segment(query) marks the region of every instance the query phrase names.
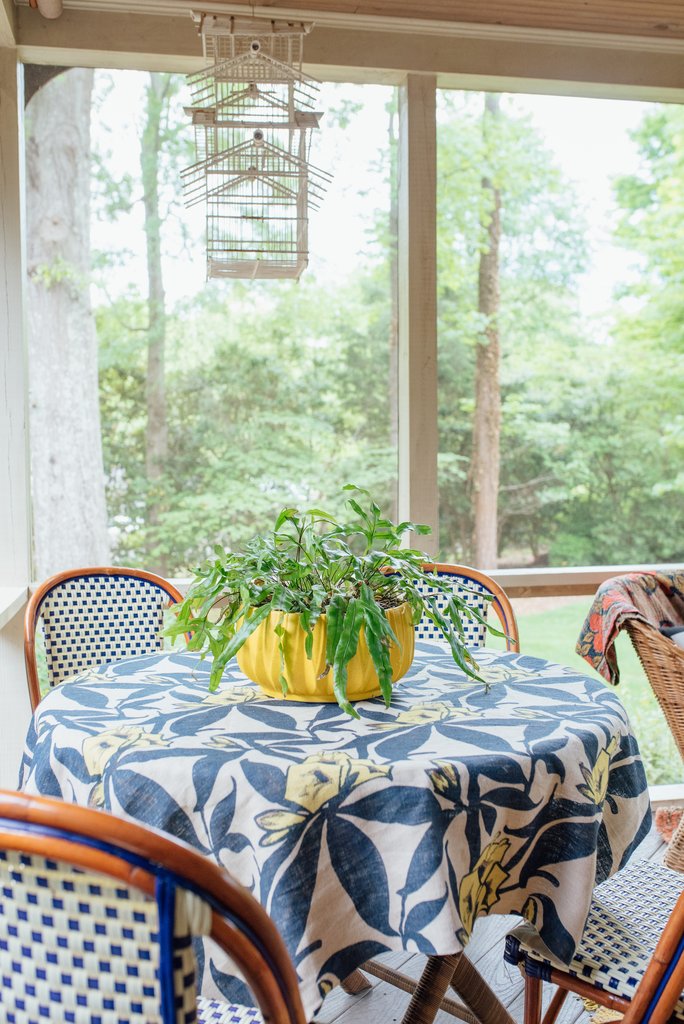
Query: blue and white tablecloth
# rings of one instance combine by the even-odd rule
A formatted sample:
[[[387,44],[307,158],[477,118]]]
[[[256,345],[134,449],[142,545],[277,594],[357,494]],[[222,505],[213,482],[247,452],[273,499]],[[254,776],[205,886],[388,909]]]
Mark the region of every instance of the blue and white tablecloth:
[[[389,710],[380,699],[357,704],[361,721],[353,721],[334,704],[304,704],[268,699],[232,665],[216,694],[208,693],[209,663],[189,653],[166,653],[129,659],[83,674],[48,694],[37,708],[27,738],[20,783],[23,790],[122,813],[176,835],[222,864],[257,896],[281,931],[300,976],[305,1010],[313,1013],[331,988],[364,961],[384,951],[404,949],[439,955],[461,951],[479,915],[517,912],[533,922],[553,955],[568,961],[581,934],[594,884],[620,868],[651,826],[647,785],[635,737],[617,695],[598,681],[530,656],[479,649],[476,655],[491,692],[460,674],[447,649],[419,642],[412,670],[397,686]],[[244,994],[215,950],[200,954],[203,993],[234,999]]]

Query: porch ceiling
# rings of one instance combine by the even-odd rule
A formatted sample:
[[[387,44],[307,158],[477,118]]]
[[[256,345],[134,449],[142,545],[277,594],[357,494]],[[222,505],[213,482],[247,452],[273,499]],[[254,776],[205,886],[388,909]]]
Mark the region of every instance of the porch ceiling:
[[[438,87],[535,92],[682,102],[684,97],[684,8],[680,0],[423,0],[306,0],[298,5],[291,0],[133,0],[64,0],[61,16],[48,20],[30,5],[45,7],[47,0],[0,0],[0,45],[16,45],[18,58],[25,63],[190,72],[203,65],[200,41],[190,15],[195,12],[301,19],[315,23],[305,45],[305,70],[321,80],[400,84],[408,73],[436,75]]]
[[[221,3],[210,0],[193,4],[182,0],[65,0],[64,8],[99,11],[120,11],[132,14],[178,14],[186,12],[192,7],[213,12],[241,12],[315,17],[319,24],[335,24],[339,27],[362,27],[364,22],[385,21],[481,25],[670,39],[684,39],[684,11],[680,0],[577,0],[424,0],[420,4],[414,0],[307,0],[299,5],[289,0],[264,0],[257,4],[246,2]],[[15,0],[16,6],[29,6],[29,0]]]

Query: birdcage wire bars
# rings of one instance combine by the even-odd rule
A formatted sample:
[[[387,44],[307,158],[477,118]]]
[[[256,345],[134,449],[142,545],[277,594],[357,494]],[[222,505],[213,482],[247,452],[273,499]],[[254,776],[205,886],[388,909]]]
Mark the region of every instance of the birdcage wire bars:
[[[331,176],[309,164],[311,137],[322,115],[315,107],[318,84],[301,71],[302,39],[307,25],[199,15],[205,54],[214,64],[189,77],[193,105],[185,110],[191,117],[195,132],[196,163],[181,173],[187,205],[206,203],[207,254],[207,277],[298,278],[308,263],[308,211],[319,204]]]

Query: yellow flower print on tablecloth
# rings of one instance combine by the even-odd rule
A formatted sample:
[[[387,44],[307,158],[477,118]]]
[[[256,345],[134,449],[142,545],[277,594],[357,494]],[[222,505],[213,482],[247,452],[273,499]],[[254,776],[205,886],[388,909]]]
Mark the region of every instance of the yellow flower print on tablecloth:
[[[610,762],[619,748],[620,742],[619,737],[613,737],[608,746],[600,751],[591,771],[583,762],[578,765],[585,781],[577,786],[578,790],[598,807],[602,806],[607,794],[610,772]]]
[[[206,694],[202,699],[201,703],[207,705],[224,705],[246,703],[257,700],[259,695],[256,688],[250,685],[243,686],[224,686],[219,688],[216,692]]]
[[[483,913],[488,914],[491,908],[499,899],[498,891],[510,874],[501,864],[510,844],[509,839],[495,839],[487,845],[481,854],[472,871],[464,876],[459,887],[459,915],[461,919],[465,936],[469,937],[478,916]]]
[[[167,741],[159,735],[146,730],[139,726],[130,725],[114,728],[89,737],[84,742],[82,748],[82,754],[87,769],[91,776],[100,776],[114,753],[123,747],[134,747],[138,749],[163,746],[167,745]]]
[[[478,666],[478,673],[484,682],[488,684],[503,683],[510,681],[530,681],[536,679],[542,679],[538,671],[521,665],[517,663],[502,662],[497,664],[487,664]]]
[[[259,695],[255,686],[249,685],[242,686],[222,686],[215,692],[205,692],[200,698],[193,692],[181,699],[176,699],[170,702],[170,707],[174,710],[188,710],[190,705],[223,706],[228,710],[231,706],[250,703],[258,699]]]
[[[460,719],[475,716],[478,712],[467,707],[460,706],[444,701],[433,701],[414,705],[407,710],[398,712],[395,719],[391,722],[378,723],[376,728],[389,729],[405,726],[414,726],[429,725],[448,720]]]
[[[90,792],[88,800],[88,806],[96,808],[105,808],[105,794],[103,782],[99,782]]]
[[[518,707],[520,708],[513,708],[512,713],[515,717],[530,720],[545,720],[551,717],[548,711],[536,708]]]
[[[437,768],[428,771],[428,775],[431,781],[433,788],[438,794],[442,795],[458,793],[460,789],[460,777],[456,768],[452,763],[444,761],[436,761]]]
[[[203,745],[217,749],[232,749],[239,748],[240,744],[235,740],[224,734],[216,734],[209,736],[205,741],[203,738]]]
[[[301,808],[301,811],[281,810],[267,811],[257,816],[256,822],[266,834],[261,841],[262,846],[272,845],[282,840],[291,828],[299,826],[331,800],[337,797],[340,793],[347,792],[374,778],[389,777],[392,768],[379,765],[367,759],[356,759],[341,751],[332,751],[328,753],[310,755],[300,764],[290,765],[286,775],[285,799]]]

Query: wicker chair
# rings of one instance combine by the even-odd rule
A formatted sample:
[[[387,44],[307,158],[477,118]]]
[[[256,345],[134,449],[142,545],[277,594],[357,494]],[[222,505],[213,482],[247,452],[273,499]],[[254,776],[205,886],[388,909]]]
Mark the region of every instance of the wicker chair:
[[[150,1024],[260,1024],[257,1009],[197,997],[192,938],[205,934],[227,953],[247,982],[264,1019],[271,1024],[306,1024],[295,973],[285,946],[270,919],[250,893],[234,882],[226,872],[180,841],[96,810],[80,808],[54,800],[0,790],[0,1015],[3,1021],[124,1022]]]
[[[541,1024],[554,1024],[569,991],[623,1014],[622,1024],[662,1024],[669,1020],[684,1020],[684,879],[681,874],[653,861],[641,861],[627,867],[597,887],[581,942],[569,967],[551,960],[531,925],[522,924],[507,937],[505,957],[509,963],[517,964],[525,973],[525,997],[524,1024],[538,1024],[542,1019],[542,983],[547,980],[558,986]]]
[[[634,619],[628,621],[625,626],[654,693],[661,707],[680,754],[684,762],[684,649],[677,647],[669,637],[662,635],[654,625]],[[664,861],[667,866],[679,871],[684,871],[684,815],[668,847]]]
[[[453,583],[453,588],[466,602],[472,608],[485,618],[489,606],[495,612],[506,638],[507,650],[519,651],[519,635],[517,623],[509,598],[501,587],[485,573],[463,565],[439,563],[425,565],[424,568],[431,571],[442,581],[448,580]],[[475,647],[484,646],[487,632],[485,625],[473,619],[464,618],[463,623],[466,640]],[[425,615],[416,626],[416,639],[435,639],[442,637],[432,621]],[[445,594],[444,601],[438,601],[438,607],[446,605],[447,598]],[[428,593],[440,593],[436,588],[429,588]]]
[[[183,600],[178,590],[159,576],[137,569],[105,567],[75,569],[54,575],[38,587],[30,599],[25,613],[24,652],[31,705],[34,710],[41,698],[36,651],[36,629],[40,620],[44,639],[48,683],[51,688],[69,677],[100,663],[115,661],[125,657],[157,651],[162,647],[161,631],[165,606]]]

